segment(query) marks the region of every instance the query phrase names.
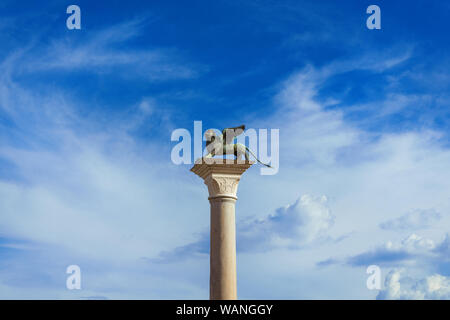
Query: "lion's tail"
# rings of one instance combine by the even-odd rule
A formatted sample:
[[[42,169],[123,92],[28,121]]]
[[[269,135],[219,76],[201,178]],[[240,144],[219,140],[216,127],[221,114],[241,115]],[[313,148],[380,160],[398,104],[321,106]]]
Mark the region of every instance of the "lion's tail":
[[[245,147],[247,152],[253,156],[256,160],[256,161],[265,166],[269,168],[274,168],[268,164],[261,162],[253,152],[246,146]]]

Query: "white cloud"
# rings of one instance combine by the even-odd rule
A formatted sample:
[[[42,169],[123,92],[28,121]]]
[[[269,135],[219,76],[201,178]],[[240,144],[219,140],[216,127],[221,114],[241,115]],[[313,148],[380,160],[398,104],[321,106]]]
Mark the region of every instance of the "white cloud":
[[[119,115],[96,113],[81,116],[78,111],[83,102],[71,97],[70,93],[52,85],[45,86],[38,91],[19,82],[17,78],[24,73],[54,70],[84,69],[95,72],[100,68],[104,71],[127,66],[127,76],[141,76],[152,79],[184,78],[193,76],[193,71],[180,62],[176,53],[157,49],[137,52],[124,49],[122,43],[138,34],[141,26],[134,24],[114,26],[99,32],[89,33],[90,38],[80,44],[60,41],[40,51],[32,45],[12,53],[0,63],[0,113],[8,119],[9,127],[1,125],[0,146],[0,161],[7,166],[12,179],[0,179],[0,233],[3,240],[0,244],[0,298],[77,298],[102,296],[120,298],[200,298],[207,295],[206,281],[196,281],[206,261],[187,262],[170,268],[153,266],[149,272],[150,263],[141,258],[156,255],[168,246],[174,247],[193,239],[188,225],[202,214],[201,205],[192,199],[201,192],[192,186],[189,173],[170,163],[168,146],[162,143],[140,142],[130,132],[144,126],[158,130],[166,130],[171,113],[154,107],[158,103],[151,97],[143,97],[140,104],[123,107],[127,110]],[[80,264],[83,276],[83,291],[77,295],[65,289],[65,268],[70,264]],[[174,201],[172,192],[178,194],[177,199],[191,215],[180,212],[179,202]],[[130,281],[130,272],[136,280]]]
[[[441,219],[441,214],[432,208],[428,210],[415,210],[397,218],[386,221],[380,224],[380,228],[388,230],[398,230],[417,229],[421,229],[429,227]]]
[[[139,104],[139,110],[146,115],[150,115],[155,112],[156,106],[156,104],[155,99],[151,98],[145,98],[147,99],[143,99]]]
[[[77,112],[80,101],[70,100],[62,89],[51,87],[39,92],[23,86],[13,80],[21,66],[21,62],[40,58],[32,56],[26,51],[12,54],[0,64],[2,72],[0,79],[0,112],[5,113],[12,126],[7,129],[3,127],[0,139],[0,159],[11,166],[11,173],[15,179],[0,180],[0,210],[2,214],[0,229],[4,236],[28,240],[32,242],[59,246],[80,254],[100,259],[123,259],[128,261],[159,252],[170,240],[161,242],[163,230],[173,223],[173,231],[181,226],[173,220],[168,220],[160,213],[169,210],[176,216],[179,209],[165,190],[173,189],[171,179],[182,169],[174,167],[164,153],[170,154],[166,146],[149,142],[141,143],[130,134],[131,130],[138,128],[149,115],[163,123],[169,117],[168,110],[163,111],[165,119],[158,118],[162,115],[152,107],[156,102],[148,96],[128,114],[124,114],[118,119],[111,115],[101,114],[81,117]],[[100,35],[106,44],[117,36],[115,32]],[[133,34],[130,29],[130,34],[118,35],[120,42]],[[185,176],[178,180],[177,187],[183,188]],[[189,220],[182,214],[178,222]],[[167,173],[165,179],[161,179],[161,170]],[[186,185],[185,190],[196,191]]]
[[[201,256],[180,263],[148,268],[134,268],[140,257],[155,257],[160,252],[183,246],[196,240],[193,233],[207,229],[208,206],[204,186],[184,168],[177,168],[164,161],[160,145],[141,145],[126,131],[128,118],[108,126],[79,119],[73,111],[73,105],[55,93],[49,97],[29,92],[6,80],[2,84],[2,107],[6,107],[18,125],[18,131],[7,132],[20,138],[21,145],[1,144],[1,156],[11,162],[24,181],[3,181],[0,186],[2,220],[0,225],[9,235],[57,247],[71,256],[81,257],[105,269],[104,276],[99,275],[96,289],[82,295],[87,296],[140,297],[173,297],[175,291],[182,297],[203,297],[207,295],[207,279],[198,279],[207,273],[207,259]],[[322,283],[322,293],[315,290],[314,297],[320,298],[325,290],[329,298],[342,297],[342,288],[354,279],[355,270],[347,269],[346,284],[330,271],[326,282],[318,271],[314,267],[319,258],[337,254],[349,255],[353,252],[363,252],[381,237],[378,225],[392,217],[392,212],[404,212],[412,208],[435,207],[441,212],[449,193],[450,152],[438,143],[440,133],[427,130],[388,133],[378,132],[376,137],[346,121],[344,111],[330,110],[317,100],[317,96],[323,80],[337,72],[352,70],[348,62],[345,67],[322,71],[312,67],[294,75],[286,81],[275,100],[276,116],[265,119],[268,125],[255,127],[281,128],[281,164],[279,176],[261,177],[250,170],[240,184],[238,208],[238,218],[248,218],[237,226],[242,235],[238,242],[243,251],[247,274],[252,274],[254,281],[241,289],[245,296],[266,275],[252,264],[272,260],[271,283],[283,283],[284,287],[273,287],[273,296],[280,297],[288,289],[290,298],[298,297],[318,280]],[[78,68],[130,64],[139,67],[139,54],[121,55],[119,49],[112,57],[102,56],[101,50],[95,46],[79,48],[78,58],[73,61]],[[448,247],[414,236],[399,242],[388,243],[383,252],[436,257]],[[63,68],[69,57],[61,57],[53,66],[44,58],[41,68]],[[379,72],[405,59],[401,57],[378,65],[374,71]],[[338,243],[321,241],[351,232],[353,236]],[[151,98],[144,98],[139,108],[142,113],[151,112]],[[332,200],[334,210],[331,214],[328,198],[311,196],[309,194],[328,194]],[[1,290],[20,296],[24,292],[11,286]],[[444,220],[430,232],[447,228],[449,221]],[[304,195],[294,203],[276,210],[281,203],[289,203],[299,195]],[[82,58],[87,51],[98,55],[91,60]],[[128,279],[130,273],[140,276],[129,285]],[[303,247],[300,255],[285,249]],[[46,293],[49,298],[57,294],[57,290]],[[117,288],[111,295],[104,288]],[[116,270],[110,264],[124,266]],[[34,291],[36,296],[45,294]]]
[[[352,269],[355,274],[352,282],[365,288],[365,268],[371,264],[380,264],[383,268],[403,266],[417,270],[424,277],[435,272],[446,275],[449,269],[444,244],[435,238],[447,232],[450,221],[444,214],[439,223],[431,224],[421,235],[411,234],[406,237],[401,233],[390,234],[391,240],[380,247],[379,243],[385,241],[386,232],[379,228],[380,223],[390,220],[396,212],[408,212],[413,208],[434,208],[438,212],[447,212],[450,208],[448,197],[450,190],[450,153],[448,147],[442,144],[443,132],[426,126],[387,131],[378,127],[366,128],[365,123],[360,121],[352,122],[346,118],[347,105],[337,109],[328,107],[329,97],[322,103],[320,93],[325,81],[336,75],[361,68],[369,72],[382,73],[405,62],[413,53],[407,50],[405,54],[389,57],[375,58],[372,70],[370,64],[346,63],[318,68],[308,67],[294,74],[281,84],[273,103],[275,112],[265,119],[251,120],[249,127],[262,128],[280,128],[280,170],[276,177],[270,179],[249,174],[241,182],[239,192],[239,216],[257,215],[261,221],[265,221],[267,208],[276,209],[281,201],[287,203],[297,194],[326,194],[332,201],[335,224],[325,232],[330,237],[336,239],[339,235],[352,233],[340,242],[330,242],[312,246],[314,253],[307,249],[297,252],[286,253],[280,248],[264,253],[266,258],[259,257],[253,250],[242,254],[249,264],[255,256],[265,261],[281,256],[287,261],[295,265],[294,259],[303,259],[302,271],[316,265],[317,261],[326,261],[332,257],[351,257],[346,264],[336,264],[340,259],[328,260],[328,266],[320,270]],[[394,97],[407,109],[412,104],[416,109],[426,107],[427,99],[414,100],[415,95],[400,94],[387,88],[386,100],[382,100],[384,117],[397,112],[394,105],[389,103],[388,99]],[[289,280],[300,279],[305,282],[300,271],[290,273],[281,267],[283,275],[271,274],[275,282],[284,280],[283,276],[289,273]],[[319,281],[319,271],[311,271],[307,278]],[[336,285],[340,280],[329,277],[330,286]],[[361,297],[373,297],[371,292],[361,292]],[[360,270],[363,279],[359,280],[355,266]],[[342,290],[335,295],[343,299]],[[256,263],[247,269],[257,269]]]
[[[259,127],[280,128],[280,171],[278,177],[282,182],[275,181],[271,184],[257,185],[257,178],[250,177],[252,186],[246,194],[245,186],[240,189],[240,199],[259,194],[256,212],[262,212],[261,208],[274,206],[270,198],[284,199],[297,190],[307,193],[327,194],[333,201],[333,213],[336,217],[334,227],[327,232],[334,238],[340,234],[352,234],[338,243],[330,243],[313,249],[317,252],[315,263],[322,261],[325,269],[333,269],[346,266],[355,270],[355,265],[364,274],[366,266],[379,263],[383,268],[404,266],[415,270],[423,277],[435,273],[447,275],[449,264],[444,243],[436,238],[448,231],[449,221],[448,216],[431,212],[407,215],[403,221],[390,221],[396,212],[413,212],[411,208],[433,208],[437,212],[447,212],[450,208],[448,197],[450,190],[450,151],[442,143],[443,133],[426,126],[389,131],[376,127],[366,131],[365,124],[371,122],[371,118],[361,121],[347,121],[347,106],[337,109],[327,107],[327,101],[320,102],[320,90],[325,80],[337,74],[351,70],[351,65],[323,70],[309,67],[290,77],[282,86],[274,102],[277,112],[266,121],[252,126]],[[387,99],[382,101],[383,118],[399,111],[388,99],[396,97],[402,108],[425,108],[430,99],[415,99],[416,95],[405,95],[388,90]],[[396,233],[391,235],[391,240],[379,247],[380,242],[387,234],[378,227],[387,220],[398,226],[407,223],[410,228],[423,230],[422,235]],[[411,52],[386,64],[380,62],[373,72],[384,72],[388,68],[406,61]],[[338,256],[351,256],[345,263],[340,265]],[[253,211],[249,205],[242,212]]]
[[[0,230],[5,241],[0,247],[1,268],[9,267],[0,274],[0,297],[5,298],[61,298],[70,299],[82,296],[103,296],[115,298],[172,298],[193,297],[200,298],[207,295],[207,289],[196,285],[197,273],[206,262],[200,261],[195,268],[188,268],[186,264],[175,266],[169,271],[153,266],[149,272],[149,262],[141,259],[147,256],[155,256],[167,247],[173,247],[192,240],[195,227],[190,228],[193,219],[202,217],[201,203],[194,200],[202,197],[201,191],[193,187],[188,174],[180,174],[183,168],[176,168],[168,160],[164,162],[165,148],[150,143],[142,144],[133,139],[122,126],[96,131],[83,129],[91,126],[88,119],[65,118],[63,124],[41,116],[42,120],[27,127],[26,120],[17,116],[18,132],[11,129],[10,134],[20,134],[21,140],[2,138],[0,145],[0,158],[10,164],[15,179],[0,179]],[[78,294],[69,293],[65,287],[65,266],[76,263],[82,267],[84,290]],[[56,116],[60,104],[47,104],[47,108],[54,108]],[[185,210],[194,214],[188,215],[179,210],[179,203],[183,203]],[[40,101],[29,95],[27,99],[38,105]],[[24,240],[27,245],[20,245],[15,239]],[[173,201],[173,195],[168,190],[177,194],[177,202]],[[2,255],[7,250],[14,255]],[[136,281],[130,282],[130,272]]]
[[[443,257],[440,252],[435,250],[441,244],[437,245],[433,240],[422,237],[416,234],[412,234],[398,242],[388,241],[382,245],[350,257],[346,259],[346,263],[352,266],[367,266],[373,264],[397,267],[402,265],[415,266],[431,265],[442,259]],[[441,242],[444,243],[445,239]]]
[[[238,230],[238,245],[243,251],[254,250],[267,250],[271,248],[297,248],[309,245],[319,240],[324,240],[328,236],[327,232],[332,227],[335,218],[332,214],[328,205],[328,200],[325,196],[317,197],[309,195],[302,195],[295,203],[279,208],[274,214],[262,219],[250,221],[246,223],[240,223]]]
[[[411,234],[411,235],[404,239],[399,247],[409,251],[413,251],[416,252],[422,250],[430,250],[435,248],[434,240],[426,239],[415,234]],[[389,244],[392,248],[392,243],[389,242]]]
[[[126,46],[127,41],[139,36],[146,23],[142,18],[123,23],[117,24],[101,30],[92,31],[85,35],[85,39],[74,41],[70,38],[55,40],[47,46],[40,47],[30,46],[20,51],[14,62],[18,73],[29,73],[47,71],[68,71],[73,72],[79,70],[103,74],[113,73],[125,78],[138,77],[154,81],[159,81],[175,79],[187,79],[197,77],[200,67],[185,61],[175,49],[155,48],[136,50]]]
[[[253,219],[251,218],[237,222],[237,249],[239,253],[246,252],[266,252],[271,250],[284,249],[300,249],[329,240],[328,231],[333,226],[335,218],[329,207],[328,199],[324,196],[316,197],[308,194],[303,195],[292,204],[277,209],[275,213],[267,216],[261,219]],[[156,259],[149,260],[160,263],[170,263],[179,261],[189,258],[195,258],[209,252],[209,232],[203,232],[199,237],[198,241],[181,246],[169,251],[162,251]]]
[[[360,133],[358,129],[349,126],[344,122],[342,111],[326,111],[322,105],[315,99],[319,85],[323,80],[322,72],[310,67],[286,80],[281,91],[274,99],[277,106],[277,113],[266,123],[269,128],[280,128],[280,139],[284,142],[280,144],[280,155],[284,164],[293,165],[299,165],[313,163],[317,165],[329,165],[334,163],[336,155],[339,149],[354,144],[357,140]]]
[[[387,276],[385,282],[385,288],[379,292],[377,299],[402,300],[421,300],[425,299],[442,300],[446,300],[450,299],[450,278],[438,274],[434,274],[421,279],[413,278],[405,275],[405,270],[392,270]]]

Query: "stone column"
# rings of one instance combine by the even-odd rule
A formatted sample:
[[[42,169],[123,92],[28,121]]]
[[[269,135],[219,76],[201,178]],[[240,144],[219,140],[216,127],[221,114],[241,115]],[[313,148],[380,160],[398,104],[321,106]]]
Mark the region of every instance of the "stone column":
[[[237,299],[236,258],[236,237],[235,214],[235,203],[237,199],[236,195],[239,181],[241,176],[254,162],[246,161],[241,163],[196,163],[191,171],[201,177],[208,188],[210,205],[210,300],[232,300]]]

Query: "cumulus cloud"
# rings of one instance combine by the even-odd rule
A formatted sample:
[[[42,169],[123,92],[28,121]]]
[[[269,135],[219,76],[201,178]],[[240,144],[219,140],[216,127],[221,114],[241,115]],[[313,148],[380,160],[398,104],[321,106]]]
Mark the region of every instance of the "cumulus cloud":
[[[415,234],[411,234],[400,242],[396,243],[389,241],[383,245],[351,257],[347,258],[346,263],[353,266],[367,266],[373,264],[397,266],[401,263],[415,262],[420,255],[423,258],[427,257],[432,258],[435,254],[433,250],[437,247],[433,240],[427,239],[419,236]]]
[[[447,259],[446,255],[448,250],[449,242],[449,235],[447,234],[441,242],[436,244],[433,240],[425,238],[413,233],[399,242],[388,241],[382,245],[358,254],[349,257],[344,259],[330,258],[317,263],[318,266],[324,266],[343,262],[348,265],[353,266],[367,266],[372,264],[396,267],[400,265],[432,264],[437,261],[443,262]]]
[[[238,240],[238,245],[242,251],[253,250],[266,250],[270,248],[283,247],[292,248],[296,249],[326,238],[328,230],[333,226],[335,218],[330,209],[327,196],[316,197],[309,195],[303,195],[294,203],[277,209],[275,213],[263,219],[254,220],[243,224],[239,229]]]
[[[444,239],[440,244],[436,246],[435,251],[450,259],[450,235],[447,233]]]
[[[395,269],[388,274],[385,280],[385,288],[379,292],[376,299],[385,300],[422,300],[426,299],[441,300],[446,300],[450,299],[450,278],[439,274],[434,274],[420,279],[409,277],[403,269]]]
[[[283,161],[286,181],[290,181],[289,175],[293,175],[292,184],[309,178],[308,185],[340,198],[333,208],[338,218],[335,230],[345,225],[354,229],[339,230],[346,232],[355,231],[351,238],[340,245],[341,258],[327,254],[318,259],[316,265],[322,269],[331,266],[365,267],[375,264],[385,267],[412,266],[427,272],[431,270],[446,275],[450,269],[447,256],[443,253],[447,247],[444,242],[413,234],[401,240],[389,241],[382,245],[373,244],[384,235],[378,229],[415,231],[426,228],[442,232],[439,228],[449,222],[439,213],[444,211],[447,205],[449,186],[448,166],[450,155],[448,148],[441,144],[442,133],[425,126],[415,131],[375,127],[371,133],[367,123],[373,123],[373,116],[356,117],[357,121],[348,121],[354,116],[346,110],[353,108],[337,101],[320,100],[320,91],[325,81],[340,73],[344,68],[325,66],[323,70],[308,67],[288,79],[276,99],[276,103],[282,106],[273,123],[279,124],[283,131],[280,136],[284,142]],[[415,99],[414,95],[400,96],[388,89],[389,94],[379,100],[387,104],[393,96],[403,103],[404,108],[419,108],[428,103],[429,99]],[[401,212],[406,208],[434,208],[437,204],[436,199],[445,204],[435,209],[412,211],[397,219],[392,219],[388,212]],[[392,114],[401,110],[378,110],[373,113],[385,120]],[[374,72],[385,72],[394,65],[388,63]],[[395,62],[396,66],[406,62],[409,57],[410,53]],[[344,252],[349,249],[354,253],[350,256]],[[333,104],[338,104],[343,108],[336,108]],[[361,108],[365,113],[368,108]]]
[[[398,230],[417,229],[421,229],[428,228],[441,219],[441,214],[432,208],[428,210],[415,210],[397,218],[393,219],[383,222],[379,225],[381,229],[390,230]]]
[[[331,239],[328,235],[329,229],[333,226],[335,218],[330,209],[327,197],[323,196],[318,197],[306,194],[302,196],[293,203],[277,209],[274,214],[269,215],[261,219],[248,219],[237,223],[237,248],[238,252],[262,252],[280,248],[297,249],[319,242]],[[161,252],[158,257],[150,260],[157,262],[171,262],[190,257],[195,257],[201,254],[207,254],[209,251],[209,234],[206,232],[201,234],[199,240],[184,246],[178,247],[173,250]]]

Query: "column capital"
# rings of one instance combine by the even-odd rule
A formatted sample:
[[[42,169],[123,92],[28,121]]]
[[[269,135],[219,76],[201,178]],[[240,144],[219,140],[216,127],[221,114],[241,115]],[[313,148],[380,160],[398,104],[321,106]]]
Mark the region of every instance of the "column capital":
[[[207,164],[199,159],[191,169],[192,173],[193,172],[203,179],[208,188],[210,200],[220,198],[227,198],[237,200],[237,190],[239,181],[241,176],[254,162],[250,161],[226,161],[222,159],[218,159],[212,162],[210,158]]]

